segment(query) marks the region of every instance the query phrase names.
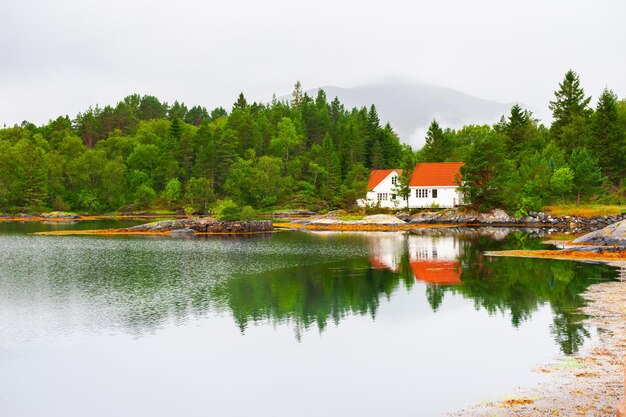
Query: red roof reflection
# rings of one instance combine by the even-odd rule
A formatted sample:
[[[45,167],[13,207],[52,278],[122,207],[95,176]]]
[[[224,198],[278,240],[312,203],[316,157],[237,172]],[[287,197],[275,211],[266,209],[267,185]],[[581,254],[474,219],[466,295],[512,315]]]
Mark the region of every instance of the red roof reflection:
[[[441,284],[452,285],[461,283],[460,279],[462,270],[459,262],[455,261],[444,261],[422,260],[414,260],[409,263],[417,281],[435,284]]]

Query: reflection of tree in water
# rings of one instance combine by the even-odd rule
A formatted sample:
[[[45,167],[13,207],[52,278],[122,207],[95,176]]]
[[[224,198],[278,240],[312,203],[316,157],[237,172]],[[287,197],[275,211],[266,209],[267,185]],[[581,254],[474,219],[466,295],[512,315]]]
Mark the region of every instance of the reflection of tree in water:
[[[252,322],[293,323],[297,336],[315,324],[322,332],[330,319],[336,324],[350,314],[376,316],[381,297],[388,298],[401,284],[410,289],[416,281],[414,274],[416,259],[411,256],[406,235],[395,235],[404,243],[399,246],[384,245],[403,252],[388,260],[389,266],[385,270],[380,251],[374,251],[370,260],[360,258],[333,264],[312,265],[273,271],[259,275],[243,275],[231,278],[212,290],[210,295],[221,307],[230,310],[242,331]],[[483,255],[485,250],[540,247],[538,239],[529,239],[525,234],[515,233],[508,239],[498,242],[489,237],[472,234],[455,237],[459,246],[457,262],[461,277],[461,285],[426,285],[426,297],[433,311],[439,311],[446,292],[463,295],[491,314],[510,313],[512,324],[516,327],[529,318],[542,305],[549,302],[554,314],[552,331],[564,354],[575,353],[589,335],[583,324],[583,316],[577,312],[584,302],[580,294],[592,283],[611,275],[611,268],[603,265],[592,265],[573,262],[519,258],[491,258]]]
[[[366,257],[338,263],[306,266],[272,271],[261,275],[245,275],[231,278],[212,290],[211,297],[219,301],[219,305],[229,308],[243,333],[250,322],[269,321],[273,323],[290,322],[295,326],[297,337],[303,331],[315,324],[321,332],[326,328],[328,321],[332,320],[336,325],[348,315],[352,314],[376,316],[379,306],[381,297],[389,298],[403,281],[406,285],[412,285],[412,279],[386,270],[371,269],[369,261]]]
[[[446,290],[461,294],[473,300],[477,307],[482,307],[492,314],[498,312],[510,312],[514,327],[528,319],[542,304],[549,303],[554,313],[552,331],[563,352],[567,354],[575,353],[589,335],[583,324],[584,316],[578,312],[585,302],[581,295],[589,285],[611,275],[611,268],[605,265],[591,265],[575,262],[521,258],[490,258],[483,255],[484,251],[494,249],[494,241],[483,237],[475,236],[465,241],[465,247],[459,260],[463,264],[462,285],[455,287],[447,287]],[[514,236],[499,249],[516,248],[520,241],[519,236]],[[521,239],[525,248],[535,248],[538,244],[537,240]]]
[[[349,315],[366,315],[376,317],[382,297],[388,298],[401,286],[412,288],[419,281],[437,282],[436,272],[445,268],[433,264],[436,258],[443,266],[454,262],[456,269],[445,269],[445,274],[460,276],[460,285],[426,285],[426,298],[433,311],[441,310],[446,293],[462,295],[491,314],[509,313],[514,327],[527,320],[540,307],[548,302],[554,314],[552,333],[565,353],[574,353],[589,335],[578,312],[584,301],[580,295],[593,282],[614,276],[609,266],[574,262],[516,258],[490,258],[483,255],[486,250],[540,247],[538,240],[519,232],[498,240],[475,233],[426,232],[417,236],[398,233],[327,236],[285,234],[283,243],[274,238],[255,246],[243,246],[246,260],[231,255],[227,247],[215,256],[213,264],[207,264],[208,254],[177,250],[176,256],[163,257],[163,249],[147,245],[129,255],[123,250],[111,250],[105,259],[96,252],[87,251],[81,257],[65,258],[46,264],[47,273],[55,277],[55,293],[75,294],[77,289],[87,293],[96,306],[106,306],[102,324],[116,322],[139,335],[156,328],[166,321],[183,321],[192,316],[204,317],[211,310],[230,312],[242,331],[254,322],[291,323],[298,333],[315,326],[322,332],[331,320],[336,324]],[[265,250],[272,242],[287,245],[305,245],[306,259],[298,251],[288,254]],[[232,267],[243,263],[258,264],[263,272],[232,274]],[[354,256],[324,257],[316,252],[323,247],[329,252],[341,250]],[[278,257],[290,259],[289,266],[267,270]],[[223,275],[204,265],[223,265]],[[428,272],[416,267],[421,261],[428,266]],[[364,257],[368,250],[372,258]],[[416,278],[415,271],[423,275]]]

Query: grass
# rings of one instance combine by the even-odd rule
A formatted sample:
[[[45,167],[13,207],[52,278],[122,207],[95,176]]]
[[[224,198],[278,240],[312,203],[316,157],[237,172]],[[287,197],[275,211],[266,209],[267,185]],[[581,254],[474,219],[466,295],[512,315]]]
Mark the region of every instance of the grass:
[[[626,212],[626,205],[613,205],[591,204],[577,206],[575,205],[557,205],[545,207],[544,211],[548,214],[559,216],[564,216],[564,215],[588,217],[605,216],[621,214]]]

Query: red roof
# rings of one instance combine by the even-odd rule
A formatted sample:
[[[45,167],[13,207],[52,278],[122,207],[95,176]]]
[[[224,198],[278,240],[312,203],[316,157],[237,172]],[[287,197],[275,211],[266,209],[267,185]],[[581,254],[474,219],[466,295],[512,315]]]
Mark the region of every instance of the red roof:
[[[415,167],[410,181],[409,186],[418,186],[422,187],[439,186],[458,186],[457,178],[461,179],[460,168],[465,164],[462,162],[443,162],[441,163],[418,163]]]
[[[369,181],[367,187],[368,190],[371,190],[377,186],[381,182],[390,174],[393,172],[397,172],[400,176],[403,170],[395,169],[390,169],[386,170],[371,170]]]
[[[461,267],[459,261],[444,261],[422,260],[416,260],[409,263],[414,274],[416,280],[436,284],[445,284],[449,285],[461,283]]]

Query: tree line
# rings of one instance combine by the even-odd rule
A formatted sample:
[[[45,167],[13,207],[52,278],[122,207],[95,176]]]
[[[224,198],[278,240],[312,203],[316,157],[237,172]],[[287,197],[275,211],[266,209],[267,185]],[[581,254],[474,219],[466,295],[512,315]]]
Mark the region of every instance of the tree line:
[[[323,89],[311,98],[297,82],[290,100],[281,101],[274,99],[269,103],[249,103],[241,93],[230,110],[219,107],[210,111],[200,105],[189,108],[179,101],[169,105],[152,96],[130,95],[114,106],[90,108],[72,119],[64,115],[40,127],[28,122],[0,130],[0,211],[40,211],[49,209],[97,212],[152,208],[184,208],[191,212],[209,212],[225,202],[262,209],[277,207],[304,207],[323,209],[351,206],[364,191],[370,169],[397,166],[406,154],[414,154],[410,147],[401,143],[389,124],[381,125],[375,106],[348,109],[336,98],[329,102]]]
[[[401,142],[389,124],[382,125],[375,106],[347,109],[336,97],[330,102],[322,89],[310,97],[297,82],[290,100],[249,103],[242,92],[229,110],[219,107],[210,111],[200,105],[189,108],[183,103],[166,104],[153,96],[129,95],[114,106],[89,108],[72,119],[64,115],[40,127],[27,122],[0,130],[0,212],[59,210],[98,212],[155,208],[183,208],[189,212],[211,212],[217,207],[239,205],[264,210],[281,207],[303,207],[311,209],[353,208],[357,199],[364,196],[370,169],[403,168],[406,174],[400,181],[400,194],[408,191],[408,177],[416,162],[464,161],[462,189],[472,205],[482,209],[500,207],[523,213],[552,203],[594,200],[609,203],[624,203],[626,196],[623,180],[626,173],[626,102],[605,88],[593,109],[576,73],[568,70],[549,105],[554,117],[549,127],[538,122],[530,111],[517,105],[495,125],[469,125],[459,129],[447,129],[434,120],[428,129],[425,146],[416,151]]]
[[[522,214],[531,210],[539,210],[545,205],[557,203],[578,203],[592,199],[600,203],[624,204],[626,200],[624,178],[626,174],[626,100],[620,101],[615,93],[605,88],[597,100],[596,108],[590,108],[591,98],[585,94],[578,75],[570,70],[565,75],[549,104],[554,119],[549,127],[539,123],[528,110],[516,105],[512,106],[510,113],[493,126],[469,125],[457,130],[444,129],[434,120],[428,129],[425,146],[416,153],[419,161],[463,161],[467,164],[461,169],[463,179],[462,190],[474,206],[484,210],[496,207],[503,207]]]

